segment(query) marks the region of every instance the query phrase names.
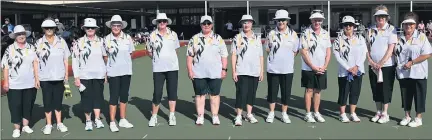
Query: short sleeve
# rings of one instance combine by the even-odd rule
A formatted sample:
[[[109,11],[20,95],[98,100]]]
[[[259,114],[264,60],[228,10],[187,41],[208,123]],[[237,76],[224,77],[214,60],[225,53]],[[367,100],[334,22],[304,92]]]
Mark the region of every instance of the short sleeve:
[[[259,41],[257,43],[259,50],[259,56],[262,57],[263,55],[263,46],[261,41],[259,38]]]
[[[388,44],[393,44],[397,43],[398,39],[397,38],[397,32],[396,28],[392,27],[394,29],[392,30],[391,30],[388,41]]]
[[[189,40],[187,47],[187,51],[186,54],[187,56],[194,57],[195,52],[194,51],[194,42],[195,36],[193,37]]]
[[[105,39],[104,39],[101,41],[102,43],[101,49],[102,53],[103,56],[107,56],[107,52],[106,47],[107,47],[105,41]],[[102,39],[102,38],[101,37],[101,39]]]
[[[299,46],[300,42],[299,44],[299,39],[296,32],[294,30],[292,34],[293,40],[293,44],[294,44],[292,52],[293,51],[294,52],[298,52]]]
[[[1,60],[1,68],[4,68],[9,69],[10,65],[9,63],[10,57],[10,47],[8,47],[5,51],[5,52]]]
[[[238,35],[236,35],[233,39],[231,45],[231,51],[230,49],[231,53],[237,52],[238,39],[237,38]]]
[[[270,43],[273,35],[273,31],[271,31],[267,36],[265,40],[264,46],[263,44],[264,49],[269,50],[270,48],[271,43],[270,45]]]
[[[181,47],[180,44],[177,34],[173,31],[171,32],[174,34],[172,34],[175,40],[175,46],[176,44],[175,49],[177,49]]]
[[[64,60],[67,60],[70,56],[71,53],[70,52],[69,48],[67,44],[63,39],[62,41],[64,44]]]
[[[218,35],[218,39],[219,43],[218,42],[219,46],[219,52],[222,58],[223,57],[228,57],[228,53],[227,48],[225,42],[222,38],[222,37]]]
[[[299,50],[300,49],[308,49],[309,47],[307,44],[306,32],[305,32],[301,35],[300,40]]]
[[[327,44],[326,48],[331,48],[332,46],[330,35],[328,33],[327,37],[328,39],[327,40]]]
[[[421,55],[427,55],[432,54],[432,50],[431,45],[429,41],[425,35],[424,37],[425,39],[423,40],[425,40],[423,44],[423,47],[421,49]]]
[[[129,35],[129,39],[128,40],[130,45],[129,46],[129,53],[133,53],[135,51],[135,47],[134,42],[130,36]]]

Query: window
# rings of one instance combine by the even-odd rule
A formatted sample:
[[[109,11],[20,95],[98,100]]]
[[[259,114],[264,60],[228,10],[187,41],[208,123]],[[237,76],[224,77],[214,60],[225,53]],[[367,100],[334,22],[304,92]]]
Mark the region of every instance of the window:
[[[289,14],[290,19],[291,18],[289,21],[290,23],[288,24],[292,25],[295,25],[297,23],[296,18],[296,14]]]
[[[189,25],[189,16],[182,16],[181,19],[182,21],[181,25]]]

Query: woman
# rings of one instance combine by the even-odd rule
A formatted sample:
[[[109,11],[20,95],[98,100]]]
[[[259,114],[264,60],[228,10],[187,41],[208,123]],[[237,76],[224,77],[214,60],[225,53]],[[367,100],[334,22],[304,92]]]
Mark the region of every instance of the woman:
[[[396,47],[394,52],[396,59],[397,65],[396,72],[399,82],[401,90],[402,100],[402,106],[405,112],[405,116],[400,123],[400,125],[404,126],[408,125],[410,127],[418,127],[422,125],[422,115],[425,111],[425,107],[427,87],[428,67],[428,63],[427,59],[431,57],[432,51],[431,45],[427,38],[425,34],[416,30],[416,24],[418,20],[418,16],[414,12],[409,12],[404,16],[403,27],[403,32],[398,39],[399,41]],[[415,119],[412,119],[410,114],[413,98],[414,100],[416,115]]]
[[[369,51],[367,55],[369,63],[369,74],[370,84],[372,91],[373,95],[373,99],[376,105],[377,111],[375,116],[371,118],[371,122],[377,122],[382,124],[388,122],[390,117],[387,111],[392,96],[394,79],[395,79],[395,68],[392,56],[393,51],[394,47],[397,42],[396,28],[393,26],[387,23],[389,19],[388,9],[385,6],[381,5],[376,7],[374,17],[375,15],[376,24],[369,29],[366,38]]]
[[[91,113],[94,112],[95,122],[96,129],[105,127],[100,118],[100,110],[102,106],[104,99],[103,95],[104,83],[104,78],[106,82],[106,66],[103,57],[106,56],[106,52],[104,48],[104,43],[103,38],[96,36],[95,32],[98,27],[96,24],[96,20],[92,18],[87,18],[84,20],[84,24],[82,28],[86,33],[83,37],[79,38],[73,47],[72,62],[73,71],[75,79],[75,86],[79,87],[80,92],[81,96],[81,105],[84,111],[86,120],[85,131],[93,131],[93,123],[91,120]]]
[[[32,34],[28,31],[26,31],[22,25],[18,25],[14,28],[13,33],[8,34],[10,38],[15,39],[14,43],[8,46],[3,57],[1,61],[2,65],[4,81],[4,90],[8,92],[7,96],[8,100],[8,104],[11,116],[11,121],[14,125],[15,129],[13,131],[12,138],[18,138],[21,134],[20,125],[24,126],[21,130],[29,134],[34,132],[28,125],[31,118],[34,104],[36,97],[37,88],[39,90],[38,64],[34,46],[26,42],[26,38]]]
[[[355,112],[358,100],[360,95],[363,75],[365,73],[364,66],[364,62],[366,58],[367,48],[365,40],[361,34],[354,34],[355,21],[352,16],[344,16],[342,20],[343,28],[343,32],[333,43],[333,52],[338,63],[339,63],[338,78],[339,92],[338,103],[340,106],[340,121],[346,123],[351,121],[357,122],[361,121]],[[348,118],[345,112],[348,97],[349,97],[350,111],[350,118]]]
[[[207,15],[201,17],[201,27],[202,31],[194,36],[190,39],[187,51],[187,63],[188,73],[189,77],[192,81],[195,93],[195,99],[196,109],[198,116],[196,122],[197,125],[201,125],[204,124],[204,112],[206,95],[210,94],[211,107],[212,117],[212,121],[213,125],[219,125],[220,121],[218,116],[220,101],[220,96],[219,96],[222,80],[226,77],[227,67],[227,58],[228,54],[226,46],[224,41],[220,35],[216,34],[212,31],[213,21],[211,17]]]
[[[177,50],[180,46],[177,34],[166,26],[172,23],[171,19],[167,18],[166,13],[158,13],[157,18],[152,21],[153,25],[157,25],[157,29],[150,34],[150,40],[147,45],[147,49],[152,60],[153,70],[153,74],[154,90],[152,102],[152,116],[149,122],[149,127],[154,127],[157,123],[157,115],[163,92],[163,86],[166,80],[166,88],[168,96],[169,104],[169,123],[168,125],[172,126],[176,125],[175,109],[177,97],[178,77],[178,72],[179,68],[177,54]]]
[[[267,100],[269,104],[269,108],[270,110],[267,117],[266,122],[273,123],[274,119],[275,102],[277,101],[277,97],[280,86],[281,92],[282,116],[281,120],[285,123],[292,123],[287,113],[288,107],[288,103],[290,99],[291,93],[292,82],[294,70],[294,59],[297,54],[299,41],[297,34],[294,30],[288,27],[289,15],[286,10],[278,10],[276,12],[274,20],[276,20],[278,24],[277,29],[272,30],[267,37],[266,43],[265,47],[268,54],[267,65],[267,71],[268,91]]]
[[[232,63],[233,79],[235,83],[236,87],[236,103],[235,107],[237,112],[237,115],[234,120],[236,126],[242,126],[242,115],[243,109],[246,105],[247,113],[246,120],[251,123],[256,123],[259,121],[253,116],[252,111],[256,96],[257,87],[259,82],[263,81],[263,50],[261,42],[260,36],[256,35],[252,30],[252,26],[255,21],[253,19],[251,15],[243,15],[241,20],[239,22],[242,26],[243,30],[238,34],[234,37],[231,51],[233,55],[232,55],[231,59]]]
[[[110,130],[113,132],[118,132],[119,130],[115,122],[116,111],[119,100],[120,100],[120,117],[119,126],[125,128],[131,128],[134,126],[126,120],[126,104],[128,101],[129,91],[132,72],[132,62],[131,53],[135,50],[133,41],[131,37],[123,32],[121,30],[127,27],[127,22],[123,21],[119,15],[114,15],[111,20],[106,22],[106,26],[111,29],[111,33],[105,37],[105,47],[108,56],[104,57],[107,62],[107,73],[110,92],[110,102],[109,100],[110,108]]]
[[[319,112],[321,91],[327,89],[327,67],[330,61],[331,49],[330,50],[331,45],[329,33],[321,27],[323,22],[325,18],[321,10],[313,10],[310,19],[312,23],[311,26],[304,31],[301,37],[300,44],[300,52],[302,56],[302,70],[301,83],[305,90],[305,101],[306,113],[304,118],[307,122],[314,123],[317,121],[322,123],[326,121]],[[312,96],[314,100],[314,112],[313,114],[310,112],[311,108]]]
[[[55,31],[57,26],[53,20],[49,19],[43,21],[41,26],[45,34],[41,39],[37,40],[36,45],[36,53],[38,57],[39,63],[39,78],[43,96],[44,110],[46,118],[46,126],[42,130],[45,135],[51,134],[52,128],[52,123],[51,121],[52,113],[54,110],[57,124],[57,129],[61,132],[67,132],[68,128],[62,123],[61,110],[62,108],[63,94],[65,90],[64,82],[68,82],[68,57],[70,56],[70,52],[66,43],[65,40],[60,37],[55,35]]]

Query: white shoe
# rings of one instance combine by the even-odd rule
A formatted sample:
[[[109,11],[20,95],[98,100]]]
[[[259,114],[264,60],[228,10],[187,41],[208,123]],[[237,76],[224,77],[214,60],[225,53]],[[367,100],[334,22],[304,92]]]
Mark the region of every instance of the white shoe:
[[[405,126],[409,124],[411,122],[411,118],[409,117],[404,117],[402,121],[399,123],[401,126]]]
[[[131,125],[130,121],[129,123],[128,120],[124,119],[120,119],[119,124],[120,127],[127,128],[133,128],[134,127],[132,123]]]
[[[104,128],[104,125],[100,119],[95,119],[95,125],[97,129]]]
[[[14,138],[16,138],[20,137],[21,133],[22,132],[18,129],[16,129],[14,130],[13,131],[12,137]]]
[[[247,121],[253,124],[256,123],[258,123],[258,121],[252,114],[248,114],[246,118]]]
[[[204,123],[204,117],[202,116],[198,116],[196,121],[196,125],[203,125]]]
[[[175,126],[176,124],[176,118],[174,114],[173,114],[169,116],[169,126]]]
[[[57,130],[59,130],[61,132],[67,132],[68,130],[68,128],[62,123],[58,124],[57,125]]]
[[[267,117],[266,120],[267,123],[273,123],[274,121],[274,116],[275,118],[274,112],[269,112]]]
[[[291,123],[291,119],[290,121],[289,117],[287,113],[282,113],[282,121],[285,123],[290,124]]]
[[[92,131],[93,129],[93,122],[89,120],[87,122],[86,120],[85,130],[88,131]]]
[[[237,116],[234,121],[235,121],[235,126],[242,126],[242,116]]]
[[[360,118],[355,114],[357,113],[351,113],[350,117],[353,122],[361,122]]]
[[[220,125],[220,121],[218,116],[217,115],[212,117],[212,121],[213,125]]]
[[[390,121],[389,116],[388,114],[382,114],[382,115],[378,121],[378,123],[382,124],[386,123]]]
[[[373,122],[377,122],[381,117],[383,115],[379,112],[377,112],[375,116],[371,118],[372,123]]]
[[[422,119],[420,118],[416,118],[407,125],[410,127],[418,127],[422,125]]]
[[[158,116],[154,115],[150,118],[149,125],[149,127],[153,127],[156,126],[157,122],[157,117]]]
[[[314,116],[318,122],[323,123],[325,122],[325,120],[319,112],[315,112],[314,115]]]
[[[118,132],[119,130],[115,122],[110,122],[110,127],[109,125],[111,132]]]
[[[22,129],[23,132],[25,132],[29,134],[33,133],[33,130],[28,126],[24,126]]]
[[[344,114],[341,114],[339,120],[344,123],[346,123],[350,122],[349,118],[347,117],[346,113],[342,113]]]
[[[47,125],[43,127],[42,130],[43,134],[48,135],[50,135],[52,131],[52,127],[54,126],[51,125]]]
[[[304,118],[305,121],[309,123],[315,123],[316,121],[312,115],[312,114],[310,111],[308,114],[307,112]]]

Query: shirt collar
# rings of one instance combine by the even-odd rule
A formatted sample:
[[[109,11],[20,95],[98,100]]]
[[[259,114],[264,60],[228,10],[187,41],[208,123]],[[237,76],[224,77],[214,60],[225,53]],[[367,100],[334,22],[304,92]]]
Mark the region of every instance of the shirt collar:
[[[19,48],[17,43],[15,40],[14,44],[13,44],[15,49],[21,49],[23,48]],[[26,42],[25,45],[24,45],[26,49],[30,49],[30,44]]]
[[[242,37],[247,37],[245,33],[242,31],[240,32],[242,33],[240,33]],[[256,39],[255,33],[251,30],[252,34],[252,38],[255,39]]]
[[[198,37],[205,37],[202,31],[198,34]],[[213,31],[211,31],[210,36],[210,37],[214,37],[214,35],[215,35]]]
[[[278,28],[275,29],[276,33],[289,34],[289,30],[290,30],[288,26],[287,27],[285,30],[286,31],[280,32]]]
[[[61,38],[60,40],[59,37],[56,35],[54,35],[54,43],[59,42],[61,42]],[[42,37],[43,41],[44,42],[48,42],[48,41],[45,35]]]
[[[171,35],[171,31],[170,28],[166,27],[166,31],[167,29],[166,34],[167,35]],[[158,29],[156,29],[156,34],[162,35],[160,34]]]
[[[310,25],[306,30],[310,32],[311,34],[314,33],[315,33],[312,27]],[[320,34],[326,34],[327,31],[325,30],[321,27],[320,28]]]
[[[388,28],[388,26],[391,26],[387,23],[385,23],[385,24],[382,28],[381,30],[384,30]],[[377,24],[376,23],[373,27],[373,29],[378,30]]]
[[[125,36],[124,32],[121,31],[119,35],[120,40],[121,39],[125,39],[126,38],[126,34]],[[114,40],[115,38],[114,34],[111,32],[109,35],[111,40]]]
[[[413,38],[418,38],[420,33],[416,30],[414,30],[412,37]],[[401,36],[405,41],[405,33],[402,33]]]
[[[100,42],[101,41],[99,37],[96,35],[93,37],[96,38],[92,41],[95,41]],[[84,35],[84,40],[85,42],[89,41],[88,37],[86,36],[88,35]]]

